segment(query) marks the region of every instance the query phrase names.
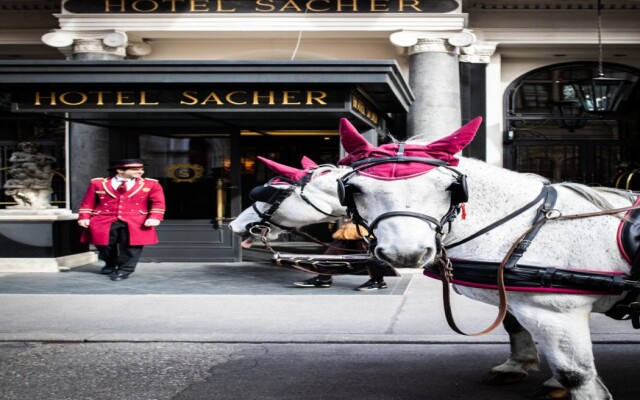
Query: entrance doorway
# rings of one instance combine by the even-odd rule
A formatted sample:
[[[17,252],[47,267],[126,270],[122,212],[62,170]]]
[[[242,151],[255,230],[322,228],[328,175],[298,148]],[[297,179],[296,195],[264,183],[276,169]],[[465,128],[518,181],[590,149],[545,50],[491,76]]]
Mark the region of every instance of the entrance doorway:
[[[640,187],[620,187],[620,176],[640,166],[640,118],[637,109],[640,99],[640,87],[637,83],[640,73],[633,68],[605,63],[604,73],[610,80],[606,81],[607,91],[597,97],[592,81],[598,76],[598,65],[594,63],[566,63],[538,69],[516,80],[506,94],[507,114],[504,141],[504,167],[514,170],[539,174],[555,182],[568,181],[600,186],[618,187],[640,191]],[[598,109],[592,101],[604,106]]]
[[[146,164],[146,176],[157,179],[164,188],[166,200],[165,220],[158,229],[159,243],[146,249],[142,256],[145,261],[163,260],[180,261],[235,261],[238,257],[237,239],[232,236],[227,226],[238,206],[233,203],[239,200],[231,191],[237,191],[238,187],[234,183],[234,154],[238,154],[231,134],[145,134],[138,135],[139,154]]]

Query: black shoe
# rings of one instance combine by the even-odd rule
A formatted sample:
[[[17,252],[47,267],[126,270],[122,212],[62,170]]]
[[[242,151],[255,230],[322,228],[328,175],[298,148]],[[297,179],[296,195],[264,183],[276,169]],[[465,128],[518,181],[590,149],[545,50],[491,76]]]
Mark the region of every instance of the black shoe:
[[[332,279],[321,279],[317,277],[316,277],[303,281],[294,282],[294,285],[300,287],[310,288],[315,287],[319,287],[326,288],[331,287],[332,283]]]
[[[119,281],[123,280],[128,279],[129,274],[121,271],[117,271],[113,273],[110,278],[113,281]]]
[[[383,281],[375,281],[371,279],[362,285],[356,288],[356,290],[361,291],[367,291],[374,290],[383,289],[387,288],[387,284]]]
[[[104,266],[100,271],[100,274],[106,275],[110,275],[116,271],[115,268],[111,267]]]

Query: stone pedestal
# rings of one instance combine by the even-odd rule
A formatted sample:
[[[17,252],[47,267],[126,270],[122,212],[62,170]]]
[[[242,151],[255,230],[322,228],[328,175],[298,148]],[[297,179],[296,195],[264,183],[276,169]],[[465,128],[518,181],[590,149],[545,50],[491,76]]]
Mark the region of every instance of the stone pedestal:
[[[15,272],[58,272],[89,264],[97,261],[97,255],[89,250],[89,244],[79,243],[80,229],[77,224],[77,214],[72,214],[70,210],[59,209],[55,210],[0,210],[0,273]]]

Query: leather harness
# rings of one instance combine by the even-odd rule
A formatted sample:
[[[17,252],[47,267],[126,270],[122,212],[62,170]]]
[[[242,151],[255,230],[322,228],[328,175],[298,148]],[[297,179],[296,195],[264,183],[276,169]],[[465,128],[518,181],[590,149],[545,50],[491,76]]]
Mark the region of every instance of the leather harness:
[[[433,217],[419,213],[402,211],[391,211],[378,216],[369,226],[358,212],[353,199],[340,198],[355,223],[366,227],[369,232],[369,243],[375,246],[373,230],[382,219],[398,216],[404,216],[418,218],[435,225],[436,233],[437,257],[427,269],[426,274],[438,275],[443,283],[443,295],[446,319],[452,329],[458,333],[469,336],[479,336],[490,332],[501,324],[507,313],[507,285],[517,285],[525,281],[528,287],[548,288],[552,287],[579,290],[590,290],[611,294],[628,291],[627,296],[605,314],[616,319],[631,319],[634,328],[640,328],[640,283],[638,279],[640,274],[640,252],[636,248],[630,275],[611,274],[596,272],[584,272],[551,267],[519,266],[518,262],[545,223],[551,220],[560,220],[584,218],[635,211],[640,213],[640,205],[591,213],[564,215],[554,208],[558,193],[551,185],[545,184],[537,197],[519,209],[462,240],[446,246],[442,244],[445,223],[449,223],[449,231],[462,206],[452,201],[449,211],[439,221]],[[500,302],[498,315],[493,323],[487,328],[479,332],[468,334],[459,329],[455,323],[451,312],[449,284],[457,280],[481,285],[486,283],[487,279],[492,279],[496,282]],[[464,260],[450,260],[446,254],[446,250],[458,246],[486,233],[501,225],[542,201],[531,226],[514,243],[501,263],[486,263]],[[346,190],[348,179],[362,169],[388,162],[418,162],[445,167],[456,174],[459,182],[464,175],[440,161],[427,158],[395,156],[376,159],[366,159],[353,164],[354,170],[350,172],[338,180],[339,194],[343,197],[352,195]]]

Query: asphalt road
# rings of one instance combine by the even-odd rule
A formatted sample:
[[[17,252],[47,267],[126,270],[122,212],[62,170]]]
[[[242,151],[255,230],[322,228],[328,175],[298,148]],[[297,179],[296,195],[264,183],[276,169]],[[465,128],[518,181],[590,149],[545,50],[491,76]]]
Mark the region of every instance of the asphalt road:
[[[488,369],[504,360],[508,351],[508,344],[393,344],[249,343],[225,344],[173,342],[54,343],[0,342],[0,399],[7,400],[259,400],[381,400],[440,399],[509,400],[525,399],[550,375],[545,367],[519,384],[507,386],[486,386],[478,382]],[[600,373],[616,400],[636,400],[640,391],[640,347],[635,344],[596,344],[595,349],[596,362]]]
[[[464,337],[454,333],[443,318],[440,282],[422,276],[418,271],[402,271],[402,276],[388,278],[389,289],[365,293],[353,290],[367,277],[340,275],[329,289],[299,289],[291,282],[308,278],[309,274],[257,263],[164,264],[144,263],[130,280],[116,283],[99,274],[100,264],[57,274],[0,273],[0,400],[343,400],[438,400],[442,399],[509,400],[524,399],[551,376],[545,364],[521,384],[509,386],[486,386],[478,382],[490,368],[505,361],[509,352],[508,338],[502,328],[482,337]],[[597,368],[616,400],[640,399],[640,331],[633,329],[628,321],[613,321],[601,315],[592,315],[591,328]],[[453,299],[455,315],[462,329],[473,331],[483,328],[496,316],[496,308],[456,295]]]

